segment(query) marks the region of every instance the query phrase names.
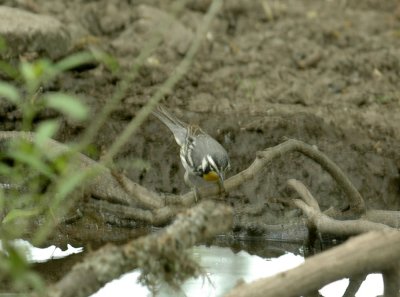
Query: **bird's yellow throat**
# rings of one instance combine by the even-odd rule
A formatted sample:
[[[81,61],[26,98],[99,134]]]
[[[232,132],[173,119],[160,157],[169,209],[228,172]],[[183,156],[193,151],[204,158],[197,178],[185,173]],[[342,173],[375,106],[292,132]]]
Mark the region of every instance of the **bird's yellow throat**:
[[[211,171],[206,174],[203,174],[203,179],[207,181],[215,181],[219,180],[219,176],[215,171]]]

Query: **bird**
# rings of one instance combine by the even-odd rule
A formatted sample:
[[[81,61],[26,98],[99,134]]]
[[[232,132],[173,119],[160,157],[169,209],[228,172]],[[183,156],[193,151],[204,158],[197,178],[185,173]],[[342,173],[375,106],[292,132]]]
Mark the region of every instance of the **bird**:
[[[197,176],[208,182],[218,182],[221,192],[226,194],[223,183],[226,173],[230,168],[230,160],[227,152],[221,144],[208,134],[202,130],[199,126],[185,123],[173,115],[162,105],[158,105],[152,114],[162,122],[172,133],[176,142],[180,147],[180,159],[185,170],[184,178],[185,184],[194,190],[196,202],[198,199],[198,194],[196,186],[190,179],[191,176]]]

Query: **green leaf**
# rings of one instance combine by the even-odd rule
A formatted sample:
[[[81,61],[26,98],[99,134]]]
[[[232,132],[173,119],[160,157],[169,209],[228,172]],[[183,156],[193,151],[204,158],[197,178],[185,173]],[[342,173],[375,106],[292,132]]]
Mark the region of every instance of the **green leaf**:
[[[20,96],[19,92],[13,85],[3,82],[0,81],[0,96],[2,96],[4,97],[13,103],[17,104],[20,100]]]
[[[59,122],[56,120],[48,120],[40,123],[37,128],[35,136],[35,141],[36,145],[40,147],[44,147],[45,144],[48,139],[53,137],[56,132],[58,131],[59,127]]]
[[[76,174],[69,176],[67,180],[64,179],[59,188],[56,195],[55,202],[59,202],[63,200],[67,195],[73,191],[85,181],[88,177],[90,172],[87,170],[81,170],[83,171],[76,172]]]
[[[7,44],[6,40],[2,37],[0,35],[0,53],[1,53],[5,52],[7,48]]]
[[[6,201],[3,189],[0,189],[0,212],[3,212],[6,202]]]
[[[20,72],[27,86],[30,93],[34,93],[38,88],[41,83],[48,81],[55,76],[57,72],[52,62],[48,59],[41,59],[31,63],[27,62],[20,62]]]
[[[92,53],[96,59],[98,61],[104,64],[110,71],[114,73],[118,71],[120,68],[120,66],[117,59],[111,55],[107,53],[100,50],[94,49],[92,49]]]
[[[35,209],[13,209],[9,212],[7,214],[4,218],[2,222],[3,223],[5,224],[13,221],[17,219],[23,218],[27,218],[31,217],[36,216],[38,215],[40,210],[37,208],[33,208]]]
[[[87,117],[88,111],[87,106],[82,103],[78,98],[66,94],[60,93],[52,93],[45,97],[47,107],[53,108],[64,114],[74,120],[83,120]]]
[[[92,53],[88,52],[81,52],[69,56],[56,63],[55,66],[59,72],[63,72],[69,70],[69,69],[73,69],[81,65],[89,63],[92,63],[96,61]]]
[[[41,80],[42,83],[51,79],[57,75],[57,72],[54,66],[54,64],[48,59],[44,58],[37,61],[33,64],[35,73],[37,79]]]
[[[0,162],[0,175],[8,176],[11,175],[12,169],[11,167],[5,164]]]
[[[2,74],[8,77],[16,79],[20,76],[19,75],[18,69],[17,69],[9,63],[3,60],[0,60],[0,74]]]
[[[22,75],[22,76],[26,82],[30,82],[36,80],[36,75],[34,66],[30,63],[26,62],[21,62],[20,65],[20,71]]]
[[[43,174],[49,178],[51,179],[55,178],[55,174],[52,171],[50,167],[37,156],[27,153],[20,151],[9,151],[9,156],[15,159],[15,160],[28,165],[32,168]]]
[[[28,286],[29,287],[33,287],[37,292],[39,296],[45,296],[46,291],[45,290],[45,285],[42,279],[38,274],[33,271],[29,271],[29,270],[24,273],[22,280],[26,286],[27,284]]]
[[[20,73],[28,89],[28,92],[32,93],[36,90],[39,85],[39,81],[36,74],[34,65],[33,64],[26,62],[21,62],[19,67],[20,71]]]

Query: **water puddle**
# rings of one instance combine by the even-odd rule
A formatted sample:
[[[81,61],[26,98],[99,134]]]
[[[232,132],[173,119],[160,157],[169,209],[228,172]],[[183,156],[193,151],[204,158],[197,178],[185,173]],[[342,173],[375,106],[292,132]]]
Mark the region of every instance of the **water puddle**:
[[[194,258],[198,260],[201,265],[207,272],[207,277],[202,277],[190,279],[184,283],[181,293],[172,290],[166,285],[161,287],[158,297],[180,296],[195,297],[217,297],[222,296],[230,290],[240,281],[250,282],[259,278],[273,275],[279,272],[287,270],[297,266],[304,262],[304,258],[302,256],[289,252],[273,257],[261,257],[242,251],[235,253],[229,248],[213,246],[209,247],[203,246],[198,246],[191,249]],[[139,297],[151,296],[149,290],[136,282],[140,274],[139,269],[121,276],[122,277],[109,283],[90,297],[109,297],[113,296],[128,297],[134,296]],[[18,245],[24,247],[27,251],[30,261],[35,262],[42,262],[51,259],[56,259],[64,257],[71,254],[82,252],[83,248],[74,248],[70,246],[67,251],[62,251],[54,246],[44,249],[40,249],[33,247],[28,243],[22,240],[17,242]],[[381,274],[372,274],[367,277],[355,297],[373,297],[383,294],[383,284]],[[325,297],[331,297],[342,296],[348,284],[348,279],[343,279],[328,285],[320,290],[321,295]],[[299,248],[299,252],[301,255],[301,248]]]
[[[55,259],[60,259],[73,254],[81,253],[84,249],[80,247],[79,248],[75,248],[69,245],[67,250],[63,251],[59,248],[53,245],[46,248],[38,248],[33,246],[27,241],[21,239],[13,241],[14,245],[25,252],[26,257],[29,262],[36,263],[40,263]],[[0,240],[0,250],[2,250],[2,245]]]
[[[182,288],[182,292],[175,292],[165,286],[161,288],[158,297],[180,296],[197,297],[217,297],[222,296],[235,286],[238,281],[242,280],[249,282],[259,278],[271,276],[279,272],[293,268],[304,262],[304,257],[291,253],[287,253],[275,258],[262,258],[258,256],[251,255],[246,252],[242,251],[235,254],[228,248],[199,246],[192,249],[194,255],[206,270],[208,278],[200,278],[187,280]],[[136,283],[138,277],[141,272],[135,271],[124,275],[120,279],[112,281],[90,297],[108,297],[117,295],[121,297],[125,297],[132,296],[133,292],[137,296],[150,296],[148,290],[144,287]],[[380,274],[369,275],[367,280],[362,286],[356,296],[359,297],[374,297],[383,293],[383,288],[382,279]],[[328,285],[321,289],[320,292],[324,297],[334,297],[341,296],[347,287],[348,280],[344,279]]]

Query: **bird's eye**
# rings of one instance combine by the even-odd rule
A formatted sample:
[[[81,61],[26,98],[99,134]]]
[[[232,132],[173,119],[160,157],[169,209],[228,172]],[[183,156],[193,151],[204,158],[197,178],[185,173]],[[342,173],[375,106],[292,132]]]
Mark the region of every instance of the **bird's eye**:
[[[212,171],[214,171],[210,165],[211,164],[207,164],[207,165],[204,170],[205,175],[206,174]]]

